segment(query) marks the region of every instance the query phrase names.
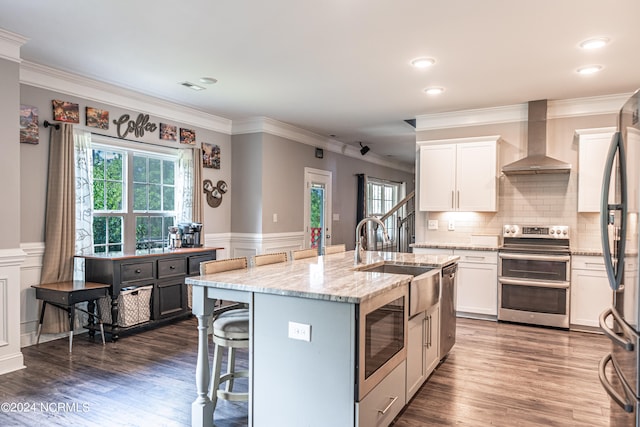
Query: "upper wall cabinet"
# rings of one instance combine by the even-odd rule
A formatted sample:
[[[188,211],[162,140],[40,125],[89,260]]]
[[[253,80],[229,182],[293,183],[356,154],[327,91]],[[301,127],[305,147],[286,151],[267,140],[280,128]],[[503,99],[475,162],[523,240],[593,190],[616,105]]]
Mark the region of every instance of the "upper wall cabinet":
[[[610,127],[608,128],[600,128],[576,130],[579,140],[578,177],[578,212],[600,212],[600,201],[604,168],[607,154],[615,128]],[[612,180],[612,185],[616,184]]]
[[[497,165],[499,136],[429,141],[422,141],[417,143],[420,148],[419,183],[419,210],[424,211],[497,211]]]

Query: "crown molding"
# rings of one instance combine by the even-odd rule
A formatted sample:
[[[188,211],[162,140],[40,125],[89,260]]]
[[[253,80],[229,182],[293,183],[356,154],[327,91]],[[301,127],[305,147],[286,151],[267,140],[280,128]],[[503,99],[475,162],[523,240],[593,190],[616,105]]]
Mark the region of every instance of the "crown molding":
[[[26,43],[29,39],[18,34],[7,31],[3,29],[0,29],[0,58],[20,63],[21,62],[20,51],[21,46]]]
[[[359,148],[344,143],[335,139],[328,138],[283,122],[266,117],[254,117],[250,118],[233,121],[232,135],[256,133],[265,133],[285,138],[300,143],[323,149],[336,153],[386,167],[407,172],[410,169],[414,168],[414,165],[409,165],[389,160],[374,153],[369,153],[365,156],[362,156]]]
[[[232,120],[210,114],[188,107],[177,104],[114,85],[27,61],[22,61],[20,68],[20,83],[79,97],[88,100],[107,104],[125,109],[144,112],[157,117],[226,134],[231,134]]]
[[[514,105],[431,114],[416,116],[416,132],[421,131],[492,124],[527,121],[528,105],[524,103]],[[631,93],[621,94],[548,101],[547,118],[551,119],[617,113]]]

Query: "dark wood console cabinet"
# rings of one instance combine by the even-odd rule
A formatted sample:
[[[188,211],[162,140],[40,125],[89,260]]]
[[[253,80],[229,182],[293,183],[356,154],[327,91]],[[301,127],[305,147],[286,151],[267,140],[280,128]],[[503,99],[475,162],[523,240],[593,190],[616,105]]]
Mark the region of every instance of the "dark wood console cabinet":
[[[187,315],[190,311],[187,301],[187,287],[185,283],[185,277],[199,274],[199,266],[201,262],[216,259],[216,250],[221,248],[183,248],[156,252],[144,252],[133,254],[101,254],[86,256],[78,256],[85,259],[85,280],[89,282],[105,283],[110,285],[109,292],[111,299],[111,319],[119,319],[118,297],[123,288],[153,285],[151,296],[151,315],[149,321],[125,329],[152,324],[165,320]],[[105,331],[110,332],[113,341],[117,341],[121,327],[117,324],[117,320],[113,320],[111,324],[105,326]]]

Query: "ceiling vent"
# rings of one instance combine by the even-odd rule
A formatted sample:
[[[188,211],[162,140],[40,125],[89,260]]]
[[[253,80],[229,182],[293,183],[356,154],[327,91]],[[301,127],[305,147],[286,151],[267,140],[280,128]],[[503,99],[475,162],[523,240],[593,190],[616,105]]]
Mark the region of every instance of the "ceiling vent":
[[[570,173],[571,169],[571,164],[547,156],[547,100],[529,101],[528,108],[527,156],[524,158],[504,166],[502,170],[505,175],[527,174],[563,174]]]

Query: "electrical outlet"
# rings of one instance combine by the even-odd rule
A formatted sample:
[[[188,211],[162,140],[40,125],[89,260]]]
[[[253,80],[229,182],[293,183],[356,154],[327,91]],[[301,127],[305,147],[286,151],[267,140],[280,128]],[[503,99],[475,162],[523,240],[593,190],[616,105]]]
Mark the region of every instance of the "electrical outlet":
[[[428,229],[431,230],[438,230],[438,220],[429,220],[428,223]]]
[[[311,338],[310,335],[311,325],[305,324],[289,321],[288,326],[288,337],[292,339],[300,340],[310,342]]]
[[[278,222],[278,215],[277,213],[273,213],[273,222],[276,223]]]
[[[455,221],[452,219],[450,219],[448,223],[448,230],[450,231],[454,231],[455,229]]]

